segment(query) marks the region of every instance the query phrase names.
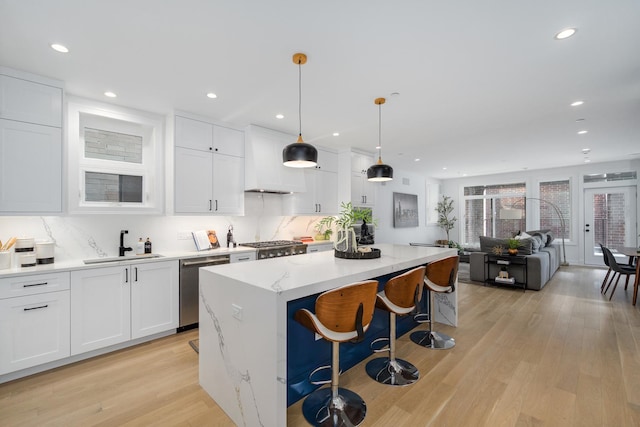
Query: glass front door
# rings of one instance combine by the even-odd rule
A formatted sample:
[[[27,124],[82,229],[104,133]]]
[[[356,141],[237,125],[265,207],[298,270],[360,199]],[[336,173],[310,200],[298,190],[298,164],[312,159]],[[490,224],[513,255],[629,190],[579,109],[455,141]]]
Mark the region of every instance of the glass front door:
[[[604,265],[602,254],[599,244],[609,248],[615,254],[615,248],[623,246],[636,246],[636,198],[635,187],[609,187],[585,189],[585,221],[584,225],[585,247],[585,264],[592,265]],[[620,262],[626,262],[625,257],[620,254]]]

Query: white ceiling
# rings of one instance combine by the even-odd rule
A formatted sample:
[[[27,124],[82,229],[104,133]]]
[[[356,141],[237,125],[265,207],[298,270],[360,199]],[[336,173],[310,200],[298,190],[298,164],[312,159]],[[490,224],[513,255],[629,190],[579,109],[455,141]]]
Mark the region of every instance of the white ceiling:
[[[335,148],[351,146],[374,152],[378,139],[378,107],[373,103],[376,97],[388,98],[382,109],[383,160],[394,168],[441,178],[583,164],[582,148],[590,148],[589,159],[594,162],[640,158],[640,2],[633,0],[497,0],[482,2],[475,0],[444,1],[340,0],[307,1],[293,0],[108,0],[0,0],[0,64],[65,81],[67,93],[164,114],[179,109],[241,126],[251,123],[293,134],[298,133],[298,68],[290,59],[296,51],[308,54],[308,63],[302,67],[302,129],[305,142]],[[554,34],[566,27],[577,27],[577,35],[562,41],[554,40]],[[71,50],[68,54],[56,53],[48,45],[61,42]],[[106,89],[119,95],[112,101],[102,95]],[[211,90],[219,96],[214,101],[204,96]],[[585,100],[581,107],[569,107],[574,100]],[[286,116],[277,121],[277,112]],[[584,128],[590,133],[577,135]]]

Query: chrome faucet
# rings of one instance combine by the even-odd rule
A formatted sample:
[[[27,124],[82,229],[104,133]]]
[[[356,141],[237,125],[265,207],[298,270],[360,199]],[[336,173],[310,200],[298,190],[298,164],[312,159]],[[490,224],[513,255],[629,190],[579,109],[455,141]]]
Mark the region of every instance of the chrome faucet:
[[[124,247],[124,234],[128,234],[128,230],[121,230],[120,233],[120,241],[119,252],[119,256],[124,256],[126,251],[132,251],[132,247]]]

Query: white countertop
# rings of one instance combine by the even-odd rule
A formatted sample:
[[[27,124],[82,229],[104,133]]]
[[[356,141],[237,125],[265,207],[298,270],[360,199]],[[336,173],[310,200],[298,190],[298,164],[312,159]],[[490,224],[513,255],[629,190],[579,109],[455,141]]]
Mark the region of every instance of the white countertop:
[[[242,253],[255,253],[256,249],[248,247],[239,246],[235,248],[220,248],[203,251],[160,252],[155,254],[160,255],[158,258],[140,258],[135,255],[128,255],[117,261],[88,264],[84,264],[83,259],[74,260],[62,262],[57,261],[51,264],[44,264],[31,267],[15,267],[0,270],[0,278],[11,277],[32,274],[37,274],[55,272],[61,272],[75,270],[127,265],[134,263],[145,262],[158,262],[181,259]]]
[[[133,254],[128,254],[120,260],[107,262],[88,264],[84,264],[84,258],[61,262],[57,261],[51,264],[37,265],[33,267],[15,267],[0,270],[0,278],[43,273],[60,272],[83,269],[100,268],[104,267],[128,265],[135,262],[160,262],[169,260],[223,255],[228,254],[251,253],[255,253],[257,249],[244,246],[238,246],[235,248],[228,248],[224,247],[203,251],[161,251],[155,254],[160,255],[158,258],[140,258]],[[319,245],[333,244],[333,241],[316,241],[307,243],[308,246]]]
[[[258,288],[286,295],[286,299],[290,300],[352,282],[363,280],[388,274],[432,261],[441,258],[443,254],[453,256],[457,254],[457,249],[385,244],[377,244],[373,246],[381,250],[381,257],[374,259],[344,259],[335,257],[333,251],[318,252],[302,256],[282,257],[259,261],[259,269],[257,264],[251,264],[252,268],[247,263],[222,265],[202,268],[216,275]]]

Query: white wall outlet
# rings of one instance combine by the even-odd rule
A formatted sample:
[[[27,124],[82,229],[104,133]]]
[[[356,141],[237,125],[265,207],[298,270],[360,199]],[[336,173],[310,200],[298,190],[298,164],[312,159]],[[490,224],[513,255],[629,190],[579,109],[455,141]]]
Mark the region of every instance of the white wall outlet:
[[[192,239],[192,233],[189,231],[178,231],[177,235],[177,239],[180,240],[188,240]]]
[[[235,304],[232,304],[232,316],[236,319],[242,321],[243,309],[242,307]]]

